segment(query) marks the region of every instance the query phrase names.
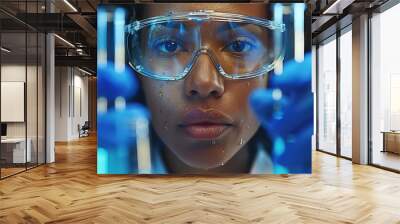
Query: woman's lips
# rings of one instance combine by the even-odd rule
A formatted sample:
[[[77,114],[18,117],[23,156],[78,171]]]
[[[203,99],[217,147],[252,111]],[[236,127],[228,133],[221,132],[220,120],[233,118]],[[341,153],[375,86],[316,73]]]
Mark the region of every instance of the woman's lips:
[[[214,139],[220,136],[226,129],[230,127],[230,125],[221,124],[203,123],[199,123],[197,124],[183,126],[183,128],[186,134],[193,138],[200,139]]]
[[[204,110],[196,108],[197,109],[192,109],[186,112],[183,116],[183,120],[179,127],[183,128],[184,132],[190,137],[197,139],[214,139],[218,137],[228,129],[232,127],[233,121],[229,116],[217,110],[213,109]]]

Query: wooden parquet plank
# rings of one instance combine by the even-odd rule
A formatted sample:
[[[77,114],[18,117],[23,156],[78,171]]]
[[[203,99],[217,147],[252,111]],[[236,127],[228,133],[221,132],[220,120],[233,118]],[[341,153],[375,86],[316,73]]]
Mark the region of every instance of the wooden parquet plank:
[[[56,144],[56,163],[39,167],[1,181],[0,182],[0,223],[154,223],[366,223],[400,223],[400,175],[372,167],[352,164],[351,162],[318,152],[313,152],[313,175],[293,175],[285,176],[263,175],[252,176],[246,175],[212,176],[162,176],[96,175],[96,138],[88,137],[75,142]]]

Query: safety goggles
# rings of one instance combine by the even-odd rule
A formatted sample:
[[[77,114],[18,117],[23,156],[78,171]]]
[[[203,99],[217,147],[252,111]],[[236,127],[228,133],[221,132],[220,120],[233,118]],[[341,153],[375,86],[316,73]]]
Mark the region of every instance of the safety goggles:
[[[207,55],[217,71],[226,78],[235,79],[248,79],[266,74],[276,66],[277,62],[283,60],[284,50],[284,39],[285,25],[276,23],[270,20],[236,14],[217,12],[209,10],[202,10],[193,12],[173,13],[132,22],[124,27],[127,35],[127,51],[129,59],[129,63],[134,70],[143,75],[158,80],[180,80],[189,74],[201,55]]]

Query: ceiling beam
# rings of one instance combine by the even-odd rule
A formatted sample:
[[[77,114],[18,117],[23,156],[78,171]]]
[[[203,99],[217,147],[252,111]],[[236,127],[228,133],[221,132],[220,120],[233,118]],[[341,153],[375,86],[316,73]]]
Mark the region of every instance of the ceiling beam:
[[[90,24],[86,18],[79,14],[68,14],[67,16],[77,24],[77,25],[81,27],[83,31],[87,34],[89,38],[86,38],[86,41],[92,46],[96,46],[97,30]]]
[[[92,70],[96,70],[97,62],[96,58],[91,56],[55,56],[55,65],[58,66],[80,66],[85,67],[92,68]]]

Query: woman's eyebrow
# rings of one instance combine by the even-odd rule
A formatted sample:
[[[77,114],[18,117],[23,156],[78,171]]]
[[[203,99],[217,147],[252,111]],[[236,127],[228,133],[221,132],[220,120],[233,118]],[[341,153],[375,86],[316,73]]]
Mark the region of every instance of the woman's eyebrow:
[[[217,28],[217,33],[222,33],[228,31],[236,30],[249,32],[250,31],[256,33],[260,32],[262,31],[261,27],[256,26],[251,24],[246,23],[228,22],[221,25]],[[243,28],[247,26],[249,26],[250,29]]]

